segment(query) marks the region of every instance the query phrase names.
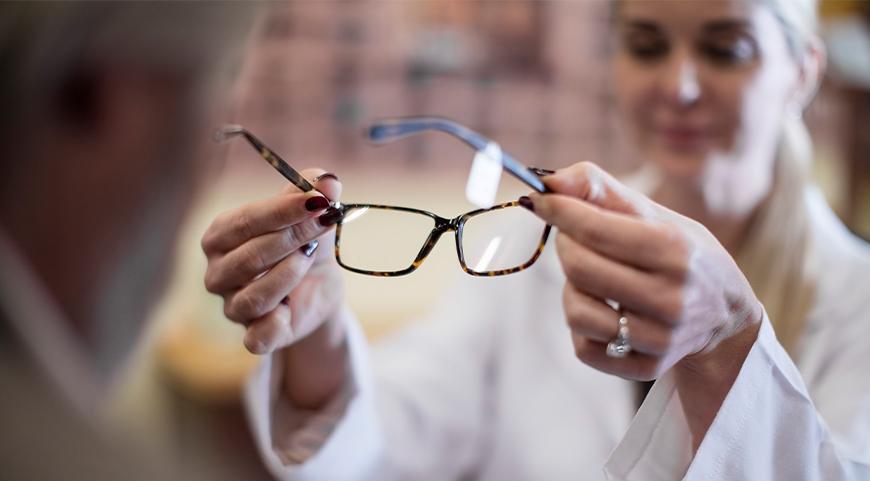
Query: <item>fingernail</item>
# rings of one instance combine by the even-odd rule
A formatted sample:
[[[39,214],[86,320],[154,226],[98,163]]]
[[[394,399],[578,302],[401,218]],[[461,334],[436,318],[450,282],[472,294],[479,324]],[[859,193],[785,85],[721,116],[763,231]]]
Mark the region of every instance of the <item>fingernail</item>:
[[[528,169],[538,175],[544,176],[549,175],[555,174],[556,172],[552,170],[535,167],[528,167]]]
[[[326,209],[329,205],[329,200],[324,197],[320,196],[316,196],[308,199],[305,203],[305,208],[310,212]]]
[[[331,178],[337,180],[338,180],[338,178],[336,174],[330,172],[326,172],[312,179],[312,183],[316,183],[325,178]]]
[[[333,225],[337,223],[342,220],[343,216],[342,210],[331,207],[325,211],[326,212],[319,217],[319,221],[321,225],[325,227]]]
[[[300,248],[302,253],[307,257],[311,257],[311,256],[319,246],[319,242],[316,240],[314,240],[304,245]]]
[[[523,207],[531,211],[532,212],[534,212],[534,204],[530,198],[526,196],[522,196],[518,199],[518,203]]]

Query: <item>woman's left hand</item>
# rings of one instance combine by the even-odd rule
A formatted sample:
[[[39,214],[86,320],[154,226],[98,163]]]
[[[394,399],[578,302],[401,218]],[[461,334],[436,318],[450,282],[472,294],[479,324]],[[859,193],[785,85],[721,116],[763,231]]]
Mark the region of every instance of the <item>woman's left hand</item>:
[[[567,278],[563,294],[563,302],[577,356],[583,362],[599,370],[633,380],[654,380],[675,365],[678,391],[683,380],[702,392],[692,393],[701,402],[713,394],[714,410],[703,415],[711,422],[755,341],[762,319],[762,308],[735,262],[714,237],[700,224],[665,208],[622,185],[594,164],[580,163],[544,178],[553,194],[532,194],[535,213],[559,229],[555,247]],[[619,319],[626,316],[632,352],[621,358],[606,355],[607,344],[617,337]],[[605,300],[618,302],[621,313],[614,310]]]

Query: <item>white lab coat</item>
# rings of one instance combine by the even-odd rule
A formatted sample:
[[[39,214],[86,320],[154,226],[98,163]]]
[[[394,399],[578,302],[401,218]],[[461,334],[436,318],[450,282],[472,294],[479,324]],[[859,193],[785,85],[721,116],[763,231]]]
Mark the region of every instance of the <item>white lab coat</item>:
[[[691,455],[690,437],[670,372],[660,377],[635,417],[635,384],[591,369],[575,359],[560,300],[564,280],[552,244],[537,265],[519,274],[497,278],[463,277],[431,318],[406,329],[369,352],[365,339],[350,311],[341,314],[349,332],[351,378],[347,390],[325,413],[300,415],[280,396],[278,367],[267,357],[252,377],[246,393],[254,434],[271,472],[283,480],[535,480],[654,479],[728,480],[870,479],[870,249],[846,230],[814,188],[806,196],[821,267],[816,303],[809,316],[802,355],[796,367],[777,341],[766,315],[758,338],[695,457]],[[311,454],[298,459],[300,450]]]

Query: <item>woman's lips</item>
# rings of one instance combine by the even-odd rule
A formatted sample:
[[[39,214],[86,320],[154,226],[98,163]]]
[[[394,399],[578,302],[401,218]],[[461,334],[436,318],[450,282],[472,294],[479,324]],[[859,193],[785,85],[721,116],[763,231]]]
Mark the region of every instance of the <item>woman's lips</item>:
[[[685,148],[698,147],[707,142],[711,137],[709,130],[695,127],[673,126],[668,126],[656,129],[656,133],[668,144],[678,147]]]

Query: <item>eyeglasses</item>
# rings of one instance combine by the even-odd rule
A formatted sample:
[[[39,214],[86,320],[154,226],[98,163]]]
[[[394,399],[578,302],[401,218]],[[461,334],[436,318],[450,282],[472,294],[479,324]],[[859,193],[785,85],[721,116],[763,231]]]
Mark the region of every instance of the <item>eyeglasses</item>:
[[[341,211],[341,219],[336,226],[335,255],[338,264],[347,270],[366,275],[390,277],[409,274],[421,265],[444,233],[454,231],[457,253],[462,270],[473,276],[500,276],[522,271],[534,264],[544,249],[551,227],[523,206],[518,200],[472,211],[450,219],[420,209],[372,204],[342,204],[333,201],[332,208]],[[439,117],[412,117],[378,122],[368,129],[368,137],[374,144],[382,144],[429,130],[440,130],[456,136],[478,150],[486,148],[490,141],[460,124]],[[242,135],[276,170],[305,193],[316,189],[268,147],[241,126],[228,126],[215,133],[216,141]],[[539,177],[545,171],[527,168],[504,152],[502,162],[506,169],[539,192],[548,191]]]

